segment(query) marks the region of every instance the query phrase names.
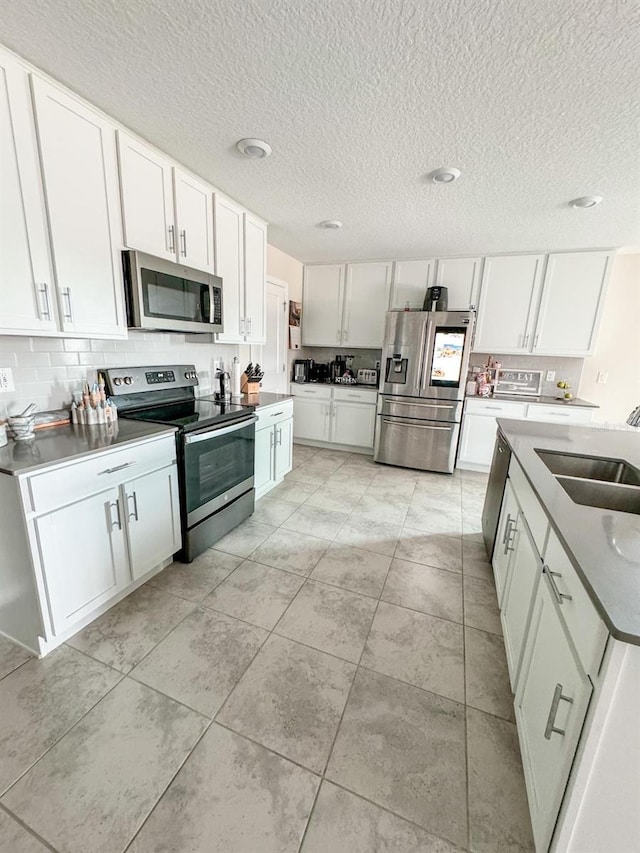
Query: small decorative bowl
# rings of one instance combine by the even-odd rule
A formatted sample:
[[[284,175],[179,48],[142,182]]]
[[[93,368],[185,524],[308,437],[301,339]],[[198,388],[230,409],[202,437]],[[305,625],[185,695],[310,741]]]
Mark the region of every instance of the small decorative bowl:
[[[8,420],[8,424],[15,441],[26,441],[34,438],[34,426],[35,420],[33,416],[9,416]]]

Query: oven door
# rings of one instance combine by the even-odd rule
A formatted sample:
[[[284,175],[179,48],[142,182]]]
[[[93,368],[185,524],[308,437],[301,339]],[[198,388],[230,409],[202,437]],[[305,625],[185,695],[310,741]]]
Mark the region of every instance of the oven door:
[[[192,332],[222,332],[222,280],[218,277],[138,252],[128,251],[123,253],[129,327]]]
[[[257,418],[253,416],[230,424],[222,424],[219,428],[188,434],[184,438],[184,493],[187,527],[191,527],[253,488],[254,481],[255,425]]]

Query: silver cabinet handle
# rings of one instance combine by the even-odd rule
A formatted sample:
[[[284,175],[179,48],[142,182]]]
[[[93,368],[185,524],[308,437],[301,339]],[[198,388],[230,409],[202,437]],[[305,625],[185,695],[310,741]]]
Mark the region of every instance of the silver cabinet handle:
[[[182,246],[181,249],[181,253],[185,258],[187,255],[187,249],[186,230],[184,229],[180,231],[180,237]]]
[[[127,505],[130,500],[133,500],[133,512],[128,512],[128,519],[134,518],[137,521],[139,521],[138,513],[137,500],[137,495],[135,491],[130,495],[126,495]]]
[[[66,320],[73,321],[73,315],[71,295],[71,291],[70,286],[62,289],[63,302],[66,301],[66,310],[63,308],[64,319]]]
[[[341,341],[341,333],[340,329],[338,329],[336,337],[336,340],[339,344]]]
[[[509,529],[514,520],[509,512],[506,519],[505,527],[502,540],[502,544],[505,544],[510,533]]]
[[[122,525],[120,509],[120,502],[117,498],[116,501],[106,501],[105,506],[109,528],[109,532],[116,528],[122,531]],[[116,518],[114,521],[112,510],[114,506],[116,509]]]
[[[276,442],[278,446],[282,446],[282,431],[281,429],[276,427],[277,440]]]
[[[168,227],[169,245],[169,251],[175,254],[175,228],[173,224]]]
[[[270,450],[273,449],[275,440],[274,431],[271,431],[270,434]]]
[[[246,317],[248,324],[248,332],[247,332],[250,336],[252,333],[252,319],[253,318],[249,317],[247,319]]]
[[[130,462],[123,463],[117,466],[110,468],[108,468],[98,472],[98,475],[111,474],[129,467],[136,464],[135,461],[128,461]]]
[[[245,318],[240,318],[239,324],[240,326],[240,333],[244,335],[245,333]]]
[[[573,597],[569,594],[561,593],[556,584],[555,578],[561,578],[563,574],[551,571],[549,567],[545,564],[543,567],[543,571],[547,574],[552,591],[559,605],[562,605],[564,600],[571,601]]]
[[[549,741],[553,733],[561,735],[565,735],[565,730],[555,727],[555,721],[560,701],[563,700],[573,705],[573,698],[563,695],[563,684],[557,683],[554,690],[552,701],[545,729],[544,736]]]
[[[534,341],[534,349],[536,349],[538,347],[539,335],[540,334],[536,334]]]
[[[508,528],[506,534],[504,542],[504,555],[514,550],[512,543],[512,536],[517,530],[515,523],[515,519],[510,519],[508,524]]]
[[[348,330],[345,329],[343,332],[344,341],[345,343],[348,339]]]
[[[51,315],[49,298],[48,291],[48,284],[44,282],[37,286],[38,292],[42,294],[43,300],[43,306],[40,312],[43,319],[51,320]]]
[[[282,411],[271,414],[271,417],[275,417],[283,414],[283,411]]]
[[[523,343],[523,348],[526,348],[528,344],[529,338],[529,334],[525,334],[524,336]]]

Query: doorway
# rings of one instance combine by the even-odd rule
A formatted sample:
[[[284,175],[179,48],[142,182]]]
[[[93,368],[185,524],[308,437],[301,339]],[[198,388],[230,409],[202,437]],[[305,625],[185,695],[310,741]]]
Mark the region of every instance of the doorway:
[[[261,347],[260,362],[265,375],[262,381],[262,390],[277,393],[286,393],[288,384],[288,298],[288,286],[286,282],[268,276],[267,283],[266,312],[266,343]]]

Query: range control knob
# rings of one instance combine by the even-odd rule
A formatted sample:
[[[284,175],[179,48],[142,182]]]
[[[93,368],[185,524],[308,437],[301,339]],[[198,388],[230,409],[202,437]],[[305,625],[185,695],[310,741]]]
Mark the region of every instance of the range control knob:
[[[115,377],[113,380],[114,385],[119,386],[122,384],[122,379],[119,377]]]
[[[124,383],[127,385],[131,385],[133,381],[132,377],[130,376],[126,376],[128,377],[124,377]]]

